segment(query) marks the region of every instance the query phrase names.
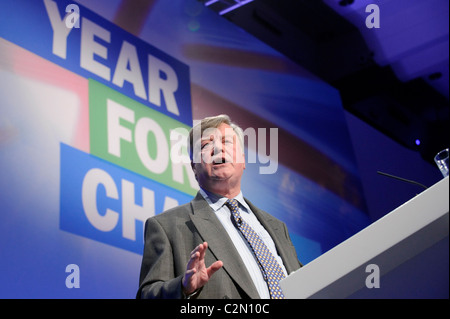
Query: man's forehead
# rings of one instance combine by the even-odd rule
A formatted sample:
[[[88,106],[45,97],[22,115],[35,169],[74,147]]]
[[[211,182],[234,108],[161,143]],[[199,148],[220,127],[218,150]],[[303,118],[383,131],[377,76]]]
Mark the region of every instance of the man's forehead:
[[[226,127],[225,130],[221,130],[218,128],[210,128],[206,130],[203,132],[201,140],[211,140],[211,138],[220,138],[235,137],[236,133],[234,132],[233,128],[229,127]]]

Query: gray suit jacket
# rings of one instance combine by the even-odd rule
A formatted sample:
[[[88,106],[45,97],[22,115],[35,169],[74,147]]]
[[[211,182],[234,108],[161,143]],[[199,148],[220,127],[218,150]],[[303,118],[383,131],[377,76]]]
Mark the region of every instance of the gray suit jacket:
[[[163,213],[148,219],[145,226],[145,242],[140,277],[140,285],[137,294],[137,298],[182,298],[181,283],[191,251],[198,245],[206,241],[209,246],[205,256],[205,262],[207,267],[217,260],[223,261],[223,267],[214,274],[209,281],[195,297],[209,299],[216,299],[229,298],[233,299],[248,298],[259,298],[259,295],[244,264],[230,238],[218,219],[202,195],[198,193],[196,197],[189,203],[169,210]],[[289,274],[302,266],[298,260],[295,249],[291,241],[285,224],[263,211],[258,209],[245,199],[256,216],[271,236]]]

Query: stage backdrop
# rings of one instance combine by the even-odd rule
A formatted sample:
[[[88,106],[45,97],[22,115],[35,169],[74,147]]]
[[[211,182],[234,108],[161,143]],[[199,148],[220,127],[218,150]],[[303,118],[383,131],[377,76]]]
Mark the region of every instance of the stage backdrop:
[[[153,1],[148,16],[138,35],[130,34],[113,23],[121,2],[108,0],[87,1],[26,0],[2,1],[0,8],[0,298],[134,298],[137,289],[143,245],[143,226],[146,219],[167,209],[190,201],[198,189],[189,164],[184,139],[193,122],[206,116],[226,113],[246,131],[247,165],[242,185],[244,195],[256,205],[287,223],[301,263],[307,263],[365,227],[369,222],[339,94],[336,90],[194,0]]]

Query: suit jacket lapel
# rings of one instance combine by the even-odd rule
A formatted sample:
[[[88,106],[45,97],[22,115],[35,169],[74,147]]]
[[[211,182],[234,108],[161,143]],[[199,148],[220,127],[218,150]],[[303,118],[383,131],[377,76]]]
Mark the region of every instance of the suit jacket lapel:
[[[191,203],[192,211],[191,219],[204,241],[208,242],[209,249],[217,259],[223,261],[223,268],[238,285],[248,294],[250,298],[259,298],[259,295],[247,270],[240,257],[240,256],[230,238],[218,219],[200,193],[199,192]]]

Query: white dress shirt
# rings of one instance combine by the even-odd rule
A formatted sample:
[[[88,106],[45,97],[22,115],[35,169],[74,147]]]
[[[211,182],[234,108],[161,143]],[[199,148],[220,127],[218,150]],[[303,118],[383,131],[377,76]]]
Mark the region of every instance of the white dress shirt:
[[[231,219],[231,213],[229,209],[225,204],[228,198],[200,189],[200,192],[214,212],[227,232],[241,257],[252,279],[259,294],[262,299],[270,299],[270,296],[267,284],[263,277],[256,258],[248,242],[242,234],[234,225]],[[277,260],[285,274],[287,273],[281,258],[278,254],[274,243],[271,237],[256,217],[244,199],[241,191],[235,198],[239,204],[239,212],[246,223],[251,226],[260,237]]]

